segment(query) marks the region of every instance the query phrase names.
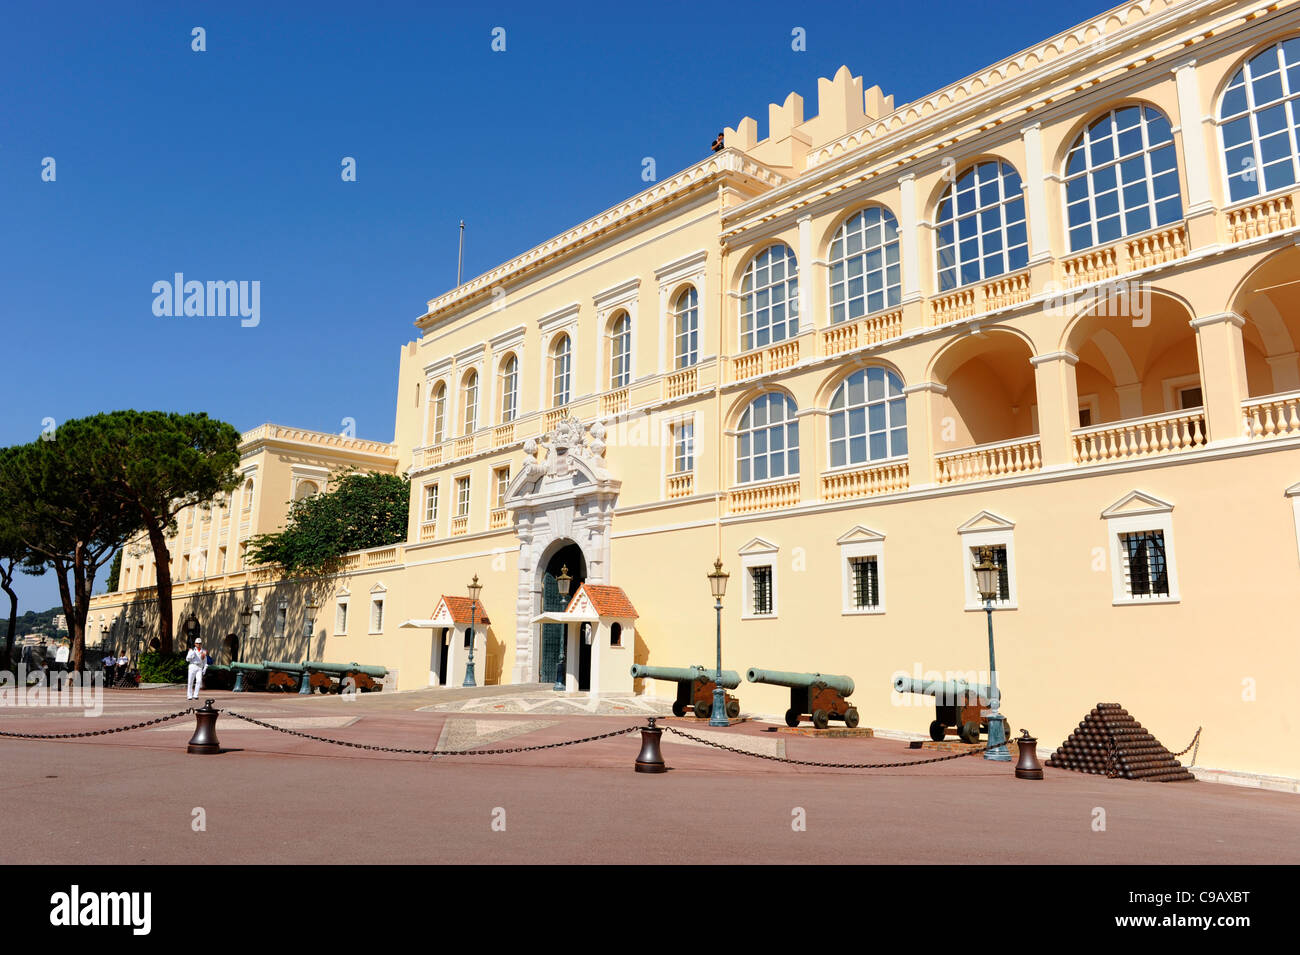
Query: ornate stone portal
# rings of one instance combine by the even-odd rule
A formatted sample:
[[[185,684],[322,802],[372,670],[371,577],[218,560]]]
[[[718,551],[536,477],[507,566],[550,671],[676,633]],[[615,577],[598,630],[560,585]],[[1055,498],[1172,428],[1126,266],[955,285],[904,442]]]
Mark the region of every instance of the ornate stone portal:
[[[542,611],[542,586],[547,561],[556,550],[571,542],[581,547],[586,564],[588,582],[609,583],[610,539],[613,512],[621,484],[605,468],[605,428],[598,420],[588,428],[577,418],[567,417],[542,438],[524,442],[525,463],[508,488],[505,505],[514,512],[516,531],[520,542],[518,568],[516,647],[512,683],[538,682],[539,625],[531,623]]]

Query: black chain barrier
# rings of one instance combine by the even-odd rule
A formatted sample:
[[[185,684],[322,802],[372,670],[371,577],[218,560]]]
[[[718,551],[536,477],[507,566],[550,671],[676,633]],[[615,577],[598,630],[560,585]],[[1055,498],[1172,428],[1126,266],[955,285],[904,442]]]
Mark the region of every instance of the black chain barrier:
[[[471,756],[511,754],[557,748],[625,735],[640,730],[639,725],[579,739],[503,749],[481,750],[433,750],[400,748],[358,743],[318,736],[283,727],[225,709],[225,714],[255,725],[302,738],[342,746],[380,752],[414,755],[439,756]]]
[[[697,737],[667,724],[664,728],[673,733],[698,743],[742,755],[776,762],[824,768],[871,769],[900,768],[917,766],[962,758],[968,756],[982,754],[1000,745],[1007,746],[1010,741],[999,744],[989,743],[984,747],[928,759],[883,763],[839,763],[799,760],[753,752]]]
[[[1105,775],[1109,778],[1119,778],[1122,774],[1119,764],[1119,746],[1112,733],[1107,728],[1108,744],[1106,755]],[[1198,727],[1191,742],[1182,750],[1177,753],[1172,753],[1171,756],[1176,759],[1195,749],[1191,759],[1185,768],[1189,770],[1194,766],[1199,753],[1199,741],[1203,727]]]
[[[129,731],[170,721],[196,711],[192,707],[169,715],[126,726],[74,733],[44,734],[19,733],[4,731],[0,731],[0,737],[23,739],[66,739],[99,736]]]

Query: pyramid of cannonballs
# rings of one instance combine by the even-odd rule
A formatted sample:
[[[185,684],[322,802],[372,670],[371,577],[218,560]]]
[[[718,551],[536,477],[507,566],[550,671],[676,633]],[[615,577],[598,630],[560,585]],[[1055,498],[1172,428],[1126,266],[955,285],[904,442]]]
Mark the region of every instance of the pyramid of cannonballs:
[[[1088,773],[1156,782],[1189,781],[1195,778],[1161,743],[1117,703],[1098,703],[1046,762],[1047,766]]]

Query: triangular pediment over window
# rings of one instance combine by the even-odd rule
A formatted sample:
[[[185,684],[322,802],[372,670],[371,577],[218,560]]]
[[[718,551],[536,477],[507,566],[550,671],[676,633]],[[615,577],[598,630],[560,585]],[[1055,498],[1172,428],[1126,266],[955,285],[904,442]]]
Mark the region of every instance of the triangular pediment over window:
[[[778,545],[760,537],[755,537],[739,549],[738,553],[743,556],[747,555],[762,554],[775,554],[779,549]]]
[[[374,594],[381,594],[386,593],[386,588],[381,582],[377,582],[370,590],[369,593]]]
[[[884,534],[861,525],[857,525],[837,539],[836,543],[840,545],[859,543],[884,541]]]
[[[1172,512],[1173,504],[1141,491],[1134,490],[1101,512],[1101,517],[1107,519],[1115,517],[1148,514],[1165,513]]]
[[[958,533],[964,533],[976,531],[997,530],[1013,530],[1015,525],[1013,521],[983,509],[969,520],[958,528]]]

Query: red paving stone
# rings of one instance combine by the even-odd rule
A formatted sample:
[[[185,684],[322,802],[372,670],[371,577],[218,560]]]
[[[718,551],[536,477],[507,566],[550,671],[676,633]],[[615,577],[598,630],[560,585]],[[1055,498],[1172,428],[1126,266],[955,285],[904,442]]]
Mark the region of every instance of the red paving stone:
[[[864,771],[798,767],[676,742],[665,732],[663,752],[671,771],[660,776],[634,773],[639,733],[563,748],[500,756],[413,756],[346,748],[253,727],[232,730],[233,718],[222,715],[217,733],[227,752],[212,757],[185,754],[193,717],[179,719],[180,729],[150,729],[77,741],[0,741],[8,832],[0,863],[648,862],[680,863],[683,845],[743,862],[847,862],[1300,863],[1300,797],[1204,783],[1158,784],[1113,780],[1048,769],[1042,783],[1015,780],[1011,765],[971,757],[914,767]],[[433,749],[448,718],[489,722],[552,721],[550,725],[487,746],[494,748],[541,744],[588,736],[645,722],[637,718],[413,712],[400,695],[358,701],[251,694],[210,693],[219,706],[264,717],[360,717],[350,727],[305,727],[302,732],[380,746]],[[43,710],[0,710],[0,731],[75,732],[121,725],[186,707],[182,691],[110,694],[107,712],[93,721]],[[889,739],[821,740],[782,736],[791,759],[916,762],[934,756]],[[745,722],[722,733],[775,738],[767,725]],[[206,809],[207,832],[190,830],[192,808]],[[1106,832],[1091,830],[1096,807],[1106,810]],[[506,810],[506,832],[490,828],[497,807]],[[807,832],[790,825],[796,807],[806,812]]]

